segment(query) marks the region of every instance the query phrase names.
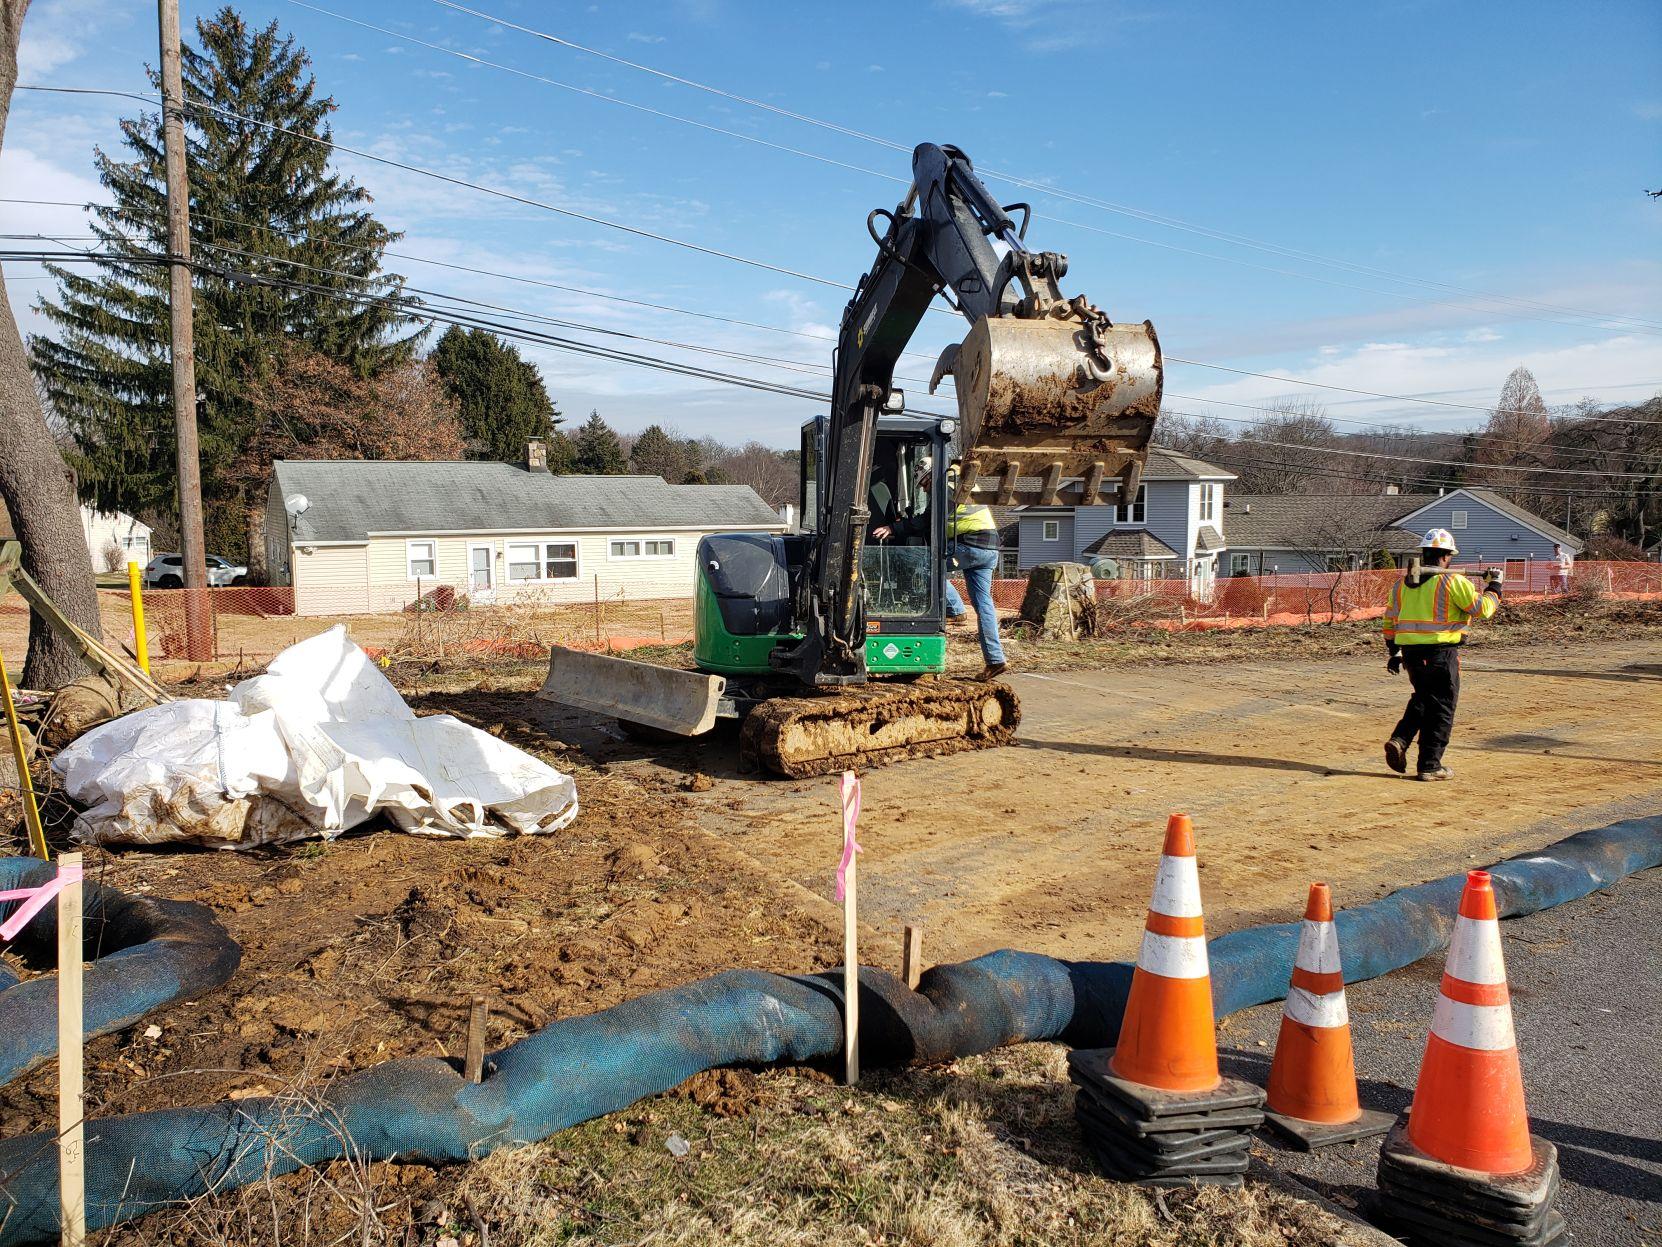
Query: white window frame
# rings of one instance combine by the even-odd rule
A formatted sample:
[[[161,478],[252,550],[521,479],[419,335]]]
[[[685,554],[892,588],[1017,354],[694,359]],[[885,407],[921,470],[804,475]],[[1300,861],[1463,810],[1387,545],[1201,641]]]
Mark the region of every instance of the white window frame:
[[[1216,485],[1212,482],[1202,482],[1199,487],[1198,502],[1198,518],[1200,522],[1215,522],[1216,514]]]
[[[1469,510],[1452,510],[1450,514],[1450,530],[1464,530],[1468,528],[1469,518]]]
[[[608,561],[672,560],[677,556],[677,539],[673,537],[632,537],[608,538],[607,543]],[[668,552],[649,553],[647,548],[651,545],[668,545]],[[639,548],[635,553],[621,552],[616,547],[634,545]]]
[[[1147,485],[1145,481],[1139,485],[1139,489],[1129,505],[1116,509],[1116,523],[1127,526],[1147,526]]]
[[[1060,520],[1047,519],[1042,521],[1041,539],[1047,542],[1060,541]]]
[[[1238,552],[1230,554],[1230,576],[1252,575],[1252,557],[1250,552]]]
[[[541,583],[557,583],[579,580],[582,574],[581,543],[577,538],[542,538],[528,540],[510,541],[505,544],[505,558],[506,566],[505,583],[521,585]],[[547,574],[548,562],[568,562],[573,565],[573,572],[568,576],[551,576]],[[537,573],[529,577],[515,576],[512,570],[516,562],[522,564],[529,562],[534,564]],[[569,559],[563,556],[550,556],[549,550],[555,547],[569,547],[572,552]],[[535,557],[530,560],[515,558],[514,551],[528,548],[534,551]]]
[[[408,580],[436,579],[438,575],[438,544],[436,538],[410,539],[406,541],[406,571]],[[429,552],[429,556],[420,561],[432,563],[432,571],[419,573],[413,569],[416,561],[415,553],[416,547],[425,547]]]

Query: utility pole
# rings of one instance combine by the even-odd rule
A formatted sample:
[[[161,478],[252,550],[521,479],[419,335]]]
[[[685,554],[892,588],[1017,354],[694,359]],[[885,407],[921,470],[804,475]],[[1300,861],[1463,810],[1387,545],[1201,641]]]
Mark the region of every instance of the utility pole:
[[[186,590],[186,657],[203,662],[213,658],[211,604],[208,600],[197,422],[188,182],[184,130],[180,15],[178,0],[158,0],[170,272],[171,357],[183,577]]]

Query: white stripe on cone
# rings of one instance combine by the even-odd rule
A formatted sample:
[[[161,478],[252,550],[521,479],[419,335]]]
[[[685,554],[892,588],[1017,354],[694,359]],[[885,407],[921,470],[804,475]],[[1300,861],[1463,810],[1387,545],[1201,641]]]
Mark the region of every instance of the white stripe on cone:
[[[1337,973],[1341,968],[1339,943],[1335,923],[1328,921],[1307,920],[1303,921],[1295,962],[1296,966],[1310,972],[1321,973]]]
[[[1150,907],[1151,911],[1171,917],[1199,917],[1203,914],[1196,859],[1191,856],[1161,856]]]
[[[1498,984],[1506,982],[1505,970],[1498,923],[1492,920],[1473,919],[1461,916],[1457,920],[1445,968],[1449,976],[1472,984]]]
[[[1314,1027],[1331,1028],[1348,1025],[1348,1012],[1344,990],[1318,995],[1297,987],[1290,987],[1285,1004],[1285,1015],[1294,1021]]]
[[[1471,1050],[1502,1051],[1516,1046],[1510,1005],[1473,1005],[1452,1000],[1440,994],[1435,1009],[1431,1031],[1448,1042]]]
[[[1168,936],[1144,930],[1138,961],[1139,967],[1145,971],[1168,978],[1181,979],[1200,979],[1210,975],[1205,937]]]

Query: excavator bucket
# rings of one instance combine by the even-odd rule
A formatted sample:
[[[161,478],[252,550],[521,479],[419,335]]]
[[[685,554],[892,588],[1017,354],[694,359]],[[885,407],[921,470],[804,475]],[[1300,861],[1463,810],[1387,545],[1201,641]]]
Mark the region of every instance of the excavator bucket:
[[[1164,372],[1158,340],[1150,322],[1090,327],[1071,314],[1029,317],[983,317],[973,327],[949,365],[955,378],[960,417],[961,468],[954,501],[1002,505],[1091,505],[1135,497],[1161,399]]]
[[[683,736],[696,736],[714,727],[726,681],[720,676],[672,668],[551,645],[549,673],[538,696],[542,699],[617,718],[628,725],[639,725]]]

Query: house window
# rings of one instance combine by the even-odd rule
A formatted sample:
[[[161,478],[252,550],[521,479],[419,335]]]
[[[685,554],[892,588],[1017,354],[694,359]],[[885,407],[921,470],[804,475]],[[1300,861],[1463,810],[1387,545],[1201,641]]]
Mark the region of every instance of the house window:
[[[436,542],[428,541],[407,541],[407,576],[411,579],[433,577],[436,573]]]
[[[610,558],[662,558],[673,557],[675,553],[675,541],[671,539],[632,540],[615,540],[610,543]]]
[[[1147,484],[1141,484],[1130,506],[1124,509],[1120,517],[1120,523],[1138,525],[1146,523],[1147,498]]]
[[[1042,540],[1047,541],[1058,541],[1060,537],[1060,522],[1056,520],[1044,520],[1042,524]]]
[[[1230,555],[1230,576],[1242,576],[1251,574],[1251,553],[1235,553]]]
[[[1211,483],[1202,483],[1199,487],[1199,521],[1204,522],[1215,521],[1216,509],[1216,485]]]
[[[1451,512],[1450,525],[1451,529],[1466,529],[1468,525],[1468,512],[1464,510],[1456,510]]]
[[[576,578],[578,574],[577,547],[576,542],[537,542],[533,543],[509,543],[507,547],[508,577],[509,582],[525,582]]]

